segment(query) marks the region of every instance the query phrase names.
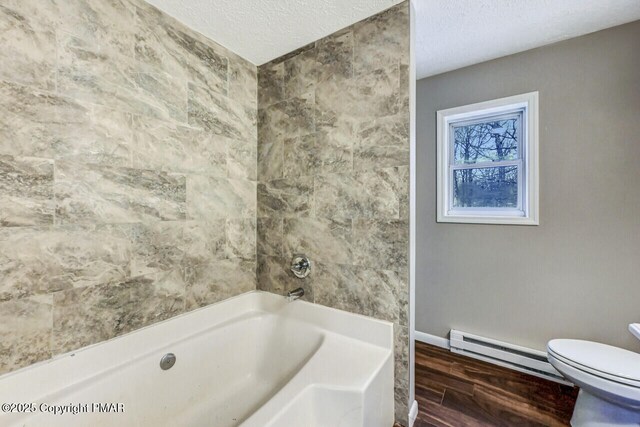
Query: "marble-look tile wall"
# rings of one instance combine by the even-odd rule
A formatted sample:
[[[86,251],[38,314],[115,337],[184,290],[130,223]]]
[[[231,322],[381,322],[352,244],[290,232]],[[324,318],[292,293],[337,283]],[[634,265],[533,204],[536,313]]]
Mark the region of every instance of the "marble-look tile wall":
[[[0,224],[0,374],[106,339],[256,287],[257,67],[184,26],[140,0],[3,0],[0,6]]]
[[[408,296],[409,92],[409,4],[405,2],[258,68],[258,191],[257,212],[258,288],[278,293],[303,285],[306,291],[306,299],[321,304],[394,322],[396,334],[396,418],[406,424],[408,399]],[[288,268],[294,253],[306,253],[315,265],[312,274],[304,281],[294,278]]]

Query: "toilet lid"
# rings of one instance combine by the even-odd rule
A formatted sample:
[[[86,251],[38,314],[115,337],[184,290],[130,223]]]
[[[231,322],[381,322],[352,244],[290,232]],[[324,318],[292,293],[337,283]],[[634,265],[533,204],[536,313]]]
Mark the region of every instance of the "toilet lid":
[[[581,340],[557,339],[548,342],[548,350],[551,355],[576,368],[607,379],[637,387],[640,387],[640,354],[619,348],[599,343]]]

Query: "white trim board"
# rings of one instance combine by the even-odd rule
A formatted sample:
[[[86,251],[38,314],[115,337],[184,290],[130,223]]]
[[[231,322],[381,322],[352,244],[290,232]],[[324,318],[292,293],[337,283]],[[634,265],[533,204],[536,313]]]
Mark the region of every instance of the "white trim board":
[[[414,399],[413,402],[410,408],[408,419],[408,427],[413,427],[418,415],[419,410],[418,407],[418,402]]]
[[[417,403],[415,403],[415,301],[416,275],[416,194],[416,124],[416,103],[417,91],[415,47],[416,32],[416,25],[415,0],[411,0],[409,4],[410,32],[409,57],[410,61],[409,96],[409,120],[410,125],[409,142],[410,146],[409,169],[409,314],[408,320],[409,344],[409,399],[407,403],[412,402],[411,410],[408,416],[408,424],[412,426],[411,415],[415,409],[417,417]]]
[[[495,365],[504,367],[512,370],[521,372],[563,384],[572,386],[573,384],[567,380],[547,362],[548,366],[555,374],[550,376],[545,374],[544,375],[532,368],[539,368],[536,364],[541,363],[534,360],[530,362],[526,361],[520,364],[515,364],[507,357],[499,352],[493,352],[486,354],[477,353],[473,351],[464,350],[464,348],[458,348],[458,344],[462,343],[462,341],[455,341],[454,348],[451,348],[451,340],[422,332],[415,331],[414,336],[416,340],[451,351],[454,353],[459,354],[486,362]],[[506,343],[501,343],[513,348],[520,348],[529,352],[546,356],[546,352],[535,350],[525,348]],[[499,343],[498,341],[482,338],[489,342],[493,341]],[[467,344],[471,347],[478,347],[474,344]],[[460,332],[452,330],[452,333],[460,334]],[[470,333],[466,336],[472,336]]]
[[[422,332],[415,331],[414,336],[415,340],[442,348],[449,350],[450,348],[450,344],[449,339]]]
[[[539,225],[539,182],[538,163],[539,159],[538,148],[538,91],[526,93],[437,111],[437,222],[446,223],[467,223],[529,225]],[[506,114],[510,117],[520,117],[520,125],[518,141],[518,159],[495,162],[486,161],[467,165],[456,165],[452,158],[454,148],[453,133],[454,125],[462,125],[468,123],[484,122]],[[465,169],[498,167],[502,165],[518,166],[518,208],[501,208],[479,207],[473,208],[453,207],[453,177],[454,169],[465,168]]]

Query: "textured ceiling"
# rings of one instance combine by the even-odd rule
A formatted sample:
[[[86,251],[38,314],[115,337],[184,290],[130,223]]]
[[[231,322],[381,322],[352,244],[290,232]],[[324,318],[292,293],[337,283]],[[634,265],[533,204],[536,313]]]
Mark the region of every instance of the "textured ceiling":
[[[386,9],[403,0],[146,0],[185,24],[226,47],[255,64],[260,65]]]
[[[416,57],[418,78],[436,74],[522,51],[640,19],[640,0],[412,0],[416,8]],[[170,15],[256,64],[260,65],[394,5],[403,0],[146,0]]]
[[[415,0],[416,12],[416,47],[417,77],[421,78],[541,46],[640,19],[640,0]]]

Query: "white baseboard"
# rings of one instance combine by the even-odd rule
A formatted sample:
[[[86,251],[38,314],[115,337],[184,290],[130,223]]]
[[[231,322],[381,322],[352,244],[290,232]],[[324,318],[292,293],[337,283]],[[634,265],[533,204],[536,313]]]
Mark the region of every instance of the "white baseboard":
[[[413,427],[418,415],[418,401],[414,400],[411,406],[408,417],[408,427]]]
[[[416,340],[422,342],[439,347],[446,349],[450,349],[449,339],[429,334],[423,332],[415,331],[414,335]]]
[[[472,351],[464,351],[458,348],[459,340],[454,341],[454,347],[452,350],[450,340],[448,339],[418,331],[414,331],[415,340],[446,349],[462,355],[484,361],[484,362],[500,366],[513,370],[536,376],[563,384],[572,385],[570,382],[562,378],[561,374],[557,372],[549,365],[552,371],[552,375],[548,375],[542,374],[529,368],[536,367],[539,371],[540,369],[537,361],[535,366],[519,360],[519,364],[508,363],[510,359],[504,357],[504,355],[496,354],[485,355],[475,353]],[[538,351],[515,346],[511,344],[497,342],[507,347],[510,346],[531,352],[542,353]],[[456,331],[451,331],[452,334]],[[553,373],[557,374],[554,377]]]

